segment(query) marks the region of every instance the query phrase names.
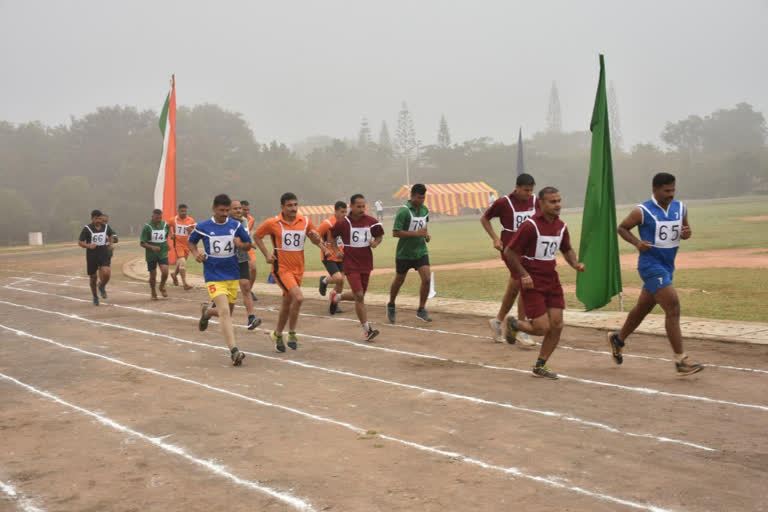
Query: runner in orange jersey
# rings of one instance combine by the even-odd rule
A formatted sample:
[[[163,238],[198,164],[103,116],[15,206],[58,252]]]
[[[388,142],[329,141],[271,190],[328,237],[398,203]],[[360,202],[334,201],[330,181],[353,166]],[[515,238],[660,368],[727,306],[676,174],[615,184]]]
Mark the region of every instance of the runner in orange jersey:
[[[248,251],[249,262],[248,260],[250,285],[252,291],[257,276],[256,258],[255,251],[252,249]],[[255,218],[250,215],[250,205],[248,200],[241,200],[240,202],[243,212],[245,218],[247,218],[249,235],[253,233],[255,222]],[[257,301],[258,299],[254,292],[250,291],[250,294],[253,301]]]
[[[343,220],[347,213],[347,205],[342,201],[336,201],[334,208],[334,216],[323,221],[318,228],[318,233],[322,237],[324,244],[324,248],[321,252],[322,260],[324,266],[329,275],[321,277],[319,285],[319,292],[322,296],[326,295],[327,288],[329,283],[333,285],[336,293],[341,294],[344,286],[343,263],[343,243],[337,239],[338,255],[333,254],[327,255],[325,249],[331,247],[331,230],[338,220]],[[330,302],[329,311],[331,315],[337,314],[342,312],[338,307],[338,303]]]
[[[190,290],[192,287],[186,282],[186,261],[190,254],[190,250],[188,244],[189,235],[196,226],[196,221],[192,217],[188,215],[188,208],[186,204],[179,204],[177,210],[177,214],[171,222],[170,225],[173,248],[176,254],[176,268],[171,276],[174,285],[179,286],[178,275],[181,275],[184,290]]]

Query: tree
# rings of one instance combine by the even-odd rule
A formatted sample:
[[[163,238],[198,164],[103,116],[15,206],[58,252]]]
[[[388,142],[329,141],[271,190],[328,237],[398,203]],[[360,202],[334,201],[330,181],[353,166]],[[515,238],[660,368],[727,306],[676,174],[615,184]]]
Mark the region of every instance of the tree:
[[[547,133],[560,133],[562,130],[562,119],[561,108],[558,89],[556,84],[553,80],[552,86],[550,91],[548,111],[547,114]]]
[[[766,136],[766,121],[762,113],[755,111],[752,106],[746,103],[739,103],[734,109],[720,109],[705,118],[702,134],[702,143],[704,151],[712,153],[719,153],[737,151],[746,151],[758,149],[764,147]]]
[[[360,128],[358,138],[358,148],[362,150],[367,150],[372,142],[371,133],[368,122],[367,118],[363,117]]]
[[[611,81],[609,85],[607,101],[608,100],[609,121],[610,135],[612,146],[616,149],[620,151],[623,145],[623,137],[620,120],[618,104],[614,83]]]
[[[447,148],[451,146],[451,139],[449,129],[445,118],[443,114],[440,121],[438,135],[437,139],[438,141],[438,146],[442,148]]]
[[[0,243],[5,244],[11,242],[22,242],[27,240],[27,233],[31,231],[37,231],[39,228],[39,223],[34,215],[34,211],[29,201],[25,199],[23,195],[16,190],[8,188],[0,188],[0,234]]]
[[[392,144],[388,128],[386,122],[382,120],[382,124],[380,129],[379,138],[379,147],[383,150],[388,152],[392,151]]]
[[[410,163],[417,145],[415,131],[413,121],[411,115],[405,102],[403,102],[398,117],[398,122],[396,134],[396,149],[403,158],[405,163],[406,177],[407,185],[410,185]]]
[[[680,153],[687,153],[691,160],[694,154],[702,149],[702,143],[704,127],[704,121],[700,116],[692,115],[687,118],[674,123],[667,122],[664,130],[661,135],[662,141],[666,144],[677,149]]]

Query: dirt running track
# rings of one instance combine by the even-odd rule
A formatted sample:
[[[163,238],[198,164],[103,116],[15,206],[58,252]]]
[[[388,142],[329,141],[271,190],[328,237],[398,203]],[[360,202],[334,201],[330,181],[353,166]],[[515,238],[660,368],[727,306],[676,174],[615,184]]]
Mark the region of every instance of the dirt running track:
[[[568,327],[550,365],[565,377],[558,381],[535,380],[528,372],[536,353],[487,340],[485,319],[434,313],[435,322],[427,326],[404,312],[398,326],[383,325],[384,310],[373,307],[371,316],[383,332],[374,344],[361,343],[359,329],[348,313],[332,319],[324,315],[325,301],[307,300],[299,326],[300,348],[283,355],[274,352],[263,331],[237,330],[238,344],[249,353],[242,368],[231,368],[215,324],[204,334],[197,330],[196,319],[205,291],[170,289],[171,299],[150,304],[145,286],[118,276],[119,263],[137,252],[117,257],[109,301],[97,308],[91,305],[80,250],[48,255],[5,255],[0,265],[0,510],[33,511],[285,511],[461,511],[768,510],[768,347],[687,340],[690,354],[714,366],[688,379],[676,379],[665,339],[643,336],[632,338],[623,367],[613,366],[600,332]],[[275,325],[274,298],[258,301],[265,329]],[[238,307],[235,320],[242,325],[245,313]]]

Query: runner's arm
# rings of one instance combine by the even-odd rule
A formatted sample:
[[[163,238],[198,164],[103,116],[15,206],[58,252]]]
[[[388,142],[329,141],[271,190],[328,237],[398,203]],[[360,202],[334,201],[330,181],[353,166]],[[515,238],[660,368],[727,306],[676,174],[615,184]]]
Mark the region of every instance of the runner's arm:
[[[683,219],[682,226],[683,224],[682,230],[681,237],[684,241],[685,240],[689,239],[692,235],[692,231],[688,222],[687,209],[686,210]]]
[[[516,273],[520,276],[523,289],[524,288],[533,288],[533,280],[522,265],[518,256],[511,246],[507,246],[502,253],[505,260],[508,261]]]
[[[408,238],[427,237],[427,228],[425,227],[415,231],[397,230],[393,230],[393,237],[400,238]]]
[[[635,208],[630,213],[621,223],[618,228],[618,233],[623,239],[637,248],[641,252],[647,251],[651,246],[650,242],[640,240],[635,235],[631,233],[631,230],[643,223],[643,214],[639,208]]]
[[[370,244],[371,248],[376,248],[382,242],[383,236],[384,235],[379,235],[372,240]]]
[[[567,251],[563,253],[565,259],[568,264],[573,268],[579,272],[585,271],[585,264],[578,261],[577,256],[575,252],[572,248]]]
[[[251,247],[259,249],[262,253],[268,263],[274,262],[274,257],[267,249],[261,238],[257,236],[255,232],[252,239]]]
[[[500,239],[493,228],[489,219],[485,216],[481,216],[480,222],[485,230],[491,238],[495,249],[502,251],[502,243]]]
[[[194,258],[198,262],[202,263],[207,259],[206,255],[199,252],[197,245],[197,241],[193,242],[190,242],[188,246],[190,250],[190,253]]]

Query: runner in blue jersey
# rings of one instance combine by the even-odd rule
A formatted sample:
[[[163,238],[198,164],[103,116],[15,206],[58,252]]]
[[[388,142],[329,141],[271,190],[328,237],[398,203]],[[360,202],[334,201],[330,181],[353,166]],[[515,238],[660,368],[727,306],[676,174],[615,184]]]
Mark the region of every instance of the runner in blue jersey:
[[[675,177],[668,173],[659,173],[654,176],[652,183],[653,194],[651,199],[637,206],[622,222],[618,229],[619,235],[639,250],[638,271],[644,284],[637,303],[628,315],[620,332],[614,332],[607,335],[615,364],[622,364],[624,343],[658,303],[666,314],[665,324],[667,335],[674,352],[677,374],[681,376],[691,375],[702,370],[704,365],[691,362],[684,352],[680,324],[680,306],[678,296],[673,285],[674,262],[681,240],[688,240],[693,235],[688,222],[687,209],[683,203],[674,199],[675,189]],[[639,239],[630,232],[634,227],[638,227]]]
[[[247,230],[237,221],[229,217],[231,201],[227,195],[221,194],[214,197],[212,218],[198,223],[188,239],[190,252],[197,261],[203,264],[204,278],[209,295],[216,308],[210,308],[207,303],[202,305],[201,317],[199,321],[199,330],[206,330],[211,316],[218,316],[224,337],[231,352],[231,358],[234,365],[239,366],[246,355],[239,351],[235,343],[234,330],[231,317],[237,298],[239,288],[240,270],[235,249],[249,250],[251,240]],[[202,240],[204,251],[200,253],[196,244]]]

